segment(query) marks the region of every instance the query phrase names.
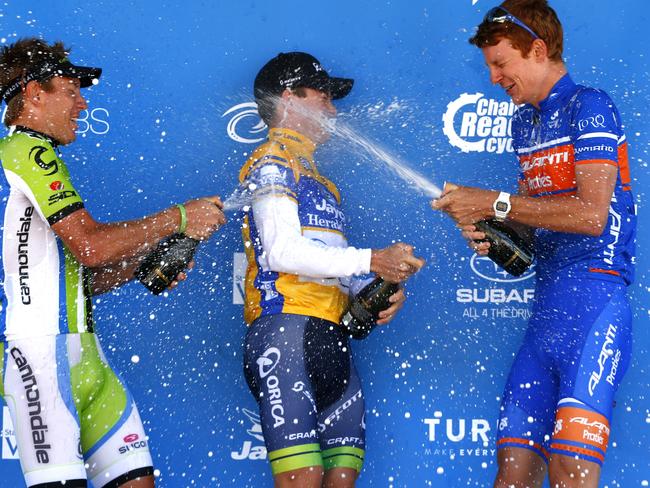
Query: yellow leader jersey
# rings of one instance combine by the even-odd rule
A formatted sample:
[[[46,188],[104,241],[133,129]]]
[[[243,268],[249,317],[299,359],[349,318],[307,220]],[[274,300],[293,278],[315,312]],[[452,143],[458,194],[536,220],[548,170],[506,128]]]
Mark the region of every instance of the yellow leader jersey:
[[[337,323],[348,302],[348,278],[353,275],[368,273],[370,264],[370,249],[349,248],[344,233],[345,215],[341,208],[340,194],[333,183],[319,174],[313,159],[314,143],[300,133],[287,129],[271,128],[267,141],[255,150],[240,172],[240,183],[253,194],[252,205],[246,209],[242,231],[248,264],[245,281],[245,301],[244,318],[249,325],[260,316],[287,313],[317,317]]]

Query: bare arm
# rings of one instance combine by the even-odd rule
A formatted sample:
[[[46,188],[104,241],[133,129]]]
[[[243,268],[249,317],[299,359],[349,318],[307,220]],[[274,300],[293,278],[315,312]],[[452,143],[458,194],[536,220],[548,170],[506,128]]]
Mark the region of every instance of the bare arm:
[[[171,207],[158,213],[140,219],[122,222],[105,224],[95,221],[86,209],[81,209],[69,215],[51,227],[82,265],[91,268],[100,268],[116,265],[123,261],[128,261],[144,252],[163,238],[179,230],[181,216],[178,207]],[[187,222],[186,235],[201,240],[206,238],[226,221],[221,210],[221,201],[216,197],[209,197],[186,202]]]
[[[101,268],[91,268],[92,291],[93,295],[97,295],[105,293],[126,283],[134,278],[134,272],[141,260],[141,256],[129,261],[123,261],[114,265]]]
[[[89,268],[98,268],[107,266],[118,265],[121,261],[128,260],[134,256],[143,253],[146,249],[160,240],[178,230],[180,223],[180,213],[178,209],[171,208],[154,215],[137,220],[106,224],[95,221],[86,209],[81,209],[71,214],[52,226],[52,228],[80,263]]]
[[[534,232],[535,228],[519,222],[513,221],[511,218],[508,225],[512,228],[523,238],[527,241],[532,242],[534,236]],[[528,192],[527,187],[525,183],[520,181],[519,184],[518,195],[526,197],[528,196]]]
[[[589,164],[576,167],[576,178],[577,190],[575,195],[546,198],[537,198],[521,195],[511,197],[512,209],[507,219],[532,227],[539,227],[559,232],[575,233],[596,236],[601,234],[606,223],[609,207],[617,177],[617,169],[614,165],[600,164]],[[449,188],[440,199],[432,201],[432,207],[447,212],[462,228],[480,220],[494,216],[492,205],[498,194],[497,192],[467,187],[459,187],[448,184]]]
[[[576,176],[577,190],[575,196],[563,196],[543,199],[524,196],[512,196],[512,210],[508,217],[512,220],[533,227],[540,227],[559,232],[583,234],[594,236],[601,235],[607,222],[608,212],[617,177],[617,168],[611,165],[603,164],[589,164],[576,167]]]
[[[142,255],[136,257],[129,261],[123,261],[115,265],[98,268],[90,268],[92,284],[92,294],[97,295],[105,293],[122,285],[134,279],[134,274],[136,269],[140,264],[146,255]],[[168,287],[168,289],[172,289],[176,287],[180,281],[184,281],[187,277],[186,271],[181,271]],[[194,260],[188,264],[188,270],[194,267]]]

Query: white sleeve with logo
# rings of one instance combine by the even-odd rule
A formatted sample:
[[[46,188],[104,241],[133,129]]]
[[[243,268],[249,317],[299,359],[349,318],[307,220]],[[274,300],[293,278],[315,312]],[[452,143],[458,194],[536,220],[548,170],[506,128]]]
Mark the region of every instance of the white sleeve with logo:
[[[255,224],[258,229],[264,252],[259,258],[262,265],[272,271],[303,275],[316,278],[341,277],[365,274],[370,271],[371,249],[360,249],[352,247],[337,247],[327,246],[302,236],[297,203],[288,197],[269,196],[261,199],[256,199],[252,206]]]

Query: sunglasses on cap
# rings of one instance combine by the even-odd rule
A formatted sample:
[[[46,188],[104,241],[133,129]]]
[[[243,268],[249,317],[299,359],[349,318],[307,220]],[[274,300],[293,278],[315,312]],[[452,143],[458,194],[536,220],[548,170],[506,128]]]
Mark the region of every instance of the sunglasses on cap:
[[[497,6],[489,10],[486,14],[484,18],[484,22],[489,22],[500,23],[509,22],[514,24],[524,29],[532,35],[534,39],[541,39],[538,35],[522,21],[512,14],[507,10],[501,6]]]

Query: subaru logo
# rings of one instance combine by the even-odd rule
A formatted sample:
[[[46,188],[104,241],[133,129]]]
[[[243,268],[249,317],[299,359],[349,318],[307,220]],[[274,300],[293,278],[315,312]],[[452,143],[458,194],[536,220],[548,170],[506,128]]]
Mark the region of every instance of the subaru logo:
[[[508,273],[486,256],[482,256],[474,254],[470,261],[470,265],[473,272],[480,277],[490,281],[505,283],[512,282],[517,282],[527,280],[535,275],[534,264],[522,275],[516,277]]]

